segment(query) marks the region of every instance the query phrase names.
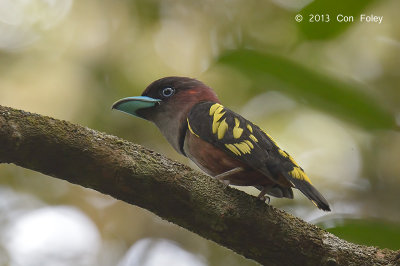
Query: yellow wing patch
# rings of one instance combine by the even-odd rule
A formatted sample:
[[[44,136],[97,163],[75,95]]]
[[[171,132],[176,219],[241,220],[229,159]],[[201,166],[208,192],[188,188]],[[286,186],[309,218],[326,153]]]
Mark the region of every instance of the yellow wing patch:
[[[252,133],[253,133],[253,129],[250,124],[247,124],[247,129]]]
[[[254,142],[258,142],[258,139],[252,134],[248,136],[250,137],[249,138],[253,140]]]
[[[277,146],[278,146],[274,139],[266,132],[262,129],[260,128],[262,132],[264,132],[273,143]]]
[[[280,149],[279,148],[279,152],[282,156],[287,157],[288,157],[288,154],[284,151]]]
[[[213,104],[210,108],[209,113],[210,116],[212,116],[218,108],[222,107],[222,105],[217,103]]]
[[[300,167],[296,161],[289,155],[288,155],[291,162],[298,167]]]
[[[254,145],[250,142],[252,141],[246,140],[243,141],[252,149],[254,148]]]
[[[229,144],[225,144],[226,147],[230,150],[236,155],[241,156],[245,154],[250,154],[254,146],[249,140],[244,140],[244,141],[237,143]]]
[[[300,180],[303,180],[311,184],[312,184],[311,181],[305,173],[298,167],[294,167],[294,169],[288,173],[292,176],[292,177]]]
[[[189,131],[196,136],[200,138],[199,135],[194,132],[190,125],[189,120],[187,117],[187,122]]]
[[[226,119],[224,119],[224,120],[220,122],[218,128],[217,133],[218,139],[222,139],[223,138],[225,134],[228,129],[228,125],[226,121]]]
[[[239,149],[237,150],[241,150],[239,151],[244,154],[249,153],[249,155],[251,151],[251,147],[244,141],[243,141],[239,143],[235,143],[234,145]]]
[[[224,115],[226,112],[221,104],[215,103],[210,107],[209,111],[209,115],[212,116],[213,121],[212,122],[212,133],[217,135],[218,140],[222,140],[229,128],[227,121],[226,123],[226,118],[221,121],[219,121]],[[259,141],[255,136],[251,134],[249,137],[250,139],[235,143],[225,144],[225,147],[237,156],[241,156],[245,154],[250,154],[252,149],[254,149],[254,144],[250,141],[257,142]],[[240,127],[240,121],[238,118],[234,118],[235,125],[232,130],[233,138],[238,139],[243,135],[244,129]],[[251,133],[253,132],[251,125],[247,124],[246,128],[247,127]],[[189,122],[188,123],[188,127],[191,132],[197,136],[190,127]]]
[[[219,122],[219,119],[227,112],[223,112],[224,109],[223,106],[217,103],[210,107],[210,116],[213,116],[212,130],[213,134],[216,134],[220,126],[221,122]]]
[[[240,123],[239,119],[235,118],[234,121],[235,119],[235,125],[233,129],[233,135],[235,139],[236,139],[240,138],[243,132],[243,130],[244,129],[240,128]]]
[[[293,159],[294,158],[290,156],[287,152],[282,150],[279,148],[277,149],[279,149],[279,153],[284,157],[288,158],[295,166],[300,167],[297,162]]]
[[[296,161],[285,151],[284,151],[279,148],[278,149],[279,153],[284,157],[289,159],[295,166],[293,170],[289,172],[291,176],[297,179],[303,180],[311,184],[312,184],[311,181],[305,173],[300,167]]]
[[[239,150],[232,144],[225,144],[225,147],[229,149],[231,151],[236,155],[240,156],[241,154]]]

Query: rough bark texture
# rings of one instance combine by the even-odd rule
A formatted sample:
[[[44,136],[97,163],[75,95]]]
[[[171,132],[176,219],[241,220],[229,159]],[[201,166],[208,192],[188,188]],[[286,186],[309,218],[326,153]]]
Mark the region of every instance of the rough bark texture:
[[[149,210],[165,219],[200,235],[264,265],[395,265],[399,263],[399,252],[353,244],[345,241],[317,227],[262,202],[254,197],[232,188],[223,189],[223,185],[207,176],[140,146],[115,137],[63,121],[6,107],[0,107],[0,163],[11,163],[86,187],[91,188],[113,197]]]

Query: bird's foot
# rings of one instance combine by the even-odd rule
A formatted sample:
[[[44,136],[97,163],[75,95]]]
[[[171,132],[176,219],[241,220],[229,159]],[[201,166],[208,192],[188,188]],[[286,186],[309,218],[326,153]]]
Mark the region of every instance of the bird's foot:
[[[257,197],[262,201],[266,202],[269,206],[270,201],[270,197],[266,195],[267,188],[265,186],[261,191]]]
[[[229,180],[219,180],[223,185],[223,189],[225,189],[229,186],[230,182]]]
[[[266,202],[269,206],[270,202],[270,197],[265,195],[264,196],[258,197],[261,201]]]

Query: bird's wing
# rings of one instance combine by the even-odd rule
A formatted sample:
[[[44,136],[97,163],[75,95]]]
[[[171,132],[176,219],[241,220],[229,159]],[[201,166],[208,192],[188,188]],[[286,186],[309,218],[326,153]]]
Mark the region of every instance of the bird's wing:
[[[269,178],[276,182],[283,177],[290,183],[301,191],[320,208],[325,209],[329,209],[328,204],[321,194],[313,187],[310,180],[301,168],[288,153],[279,148],[275,141],[265,132],[260,128],[236,113],[218,103],[208,102],[203,102],[194,106],[189,113],[187,121],[189,130],[194,134],[206,141],[223,150],[228,154],[244,163],[250,167],[259,171]]]
[[[195,135],[219,148],[223,150],[233,157],[241,161],[250,167],[256,169],[273,180],[277,181],[279,176],[283,172],[290,172],[297,167],[301,170],[290,156],[279,148],[271,137],[257,126],[236,113],[228,109],[217,103],[207,102],[194,105],[188,116],[188,127]],[[307,179],[301,175],[297,178]]]

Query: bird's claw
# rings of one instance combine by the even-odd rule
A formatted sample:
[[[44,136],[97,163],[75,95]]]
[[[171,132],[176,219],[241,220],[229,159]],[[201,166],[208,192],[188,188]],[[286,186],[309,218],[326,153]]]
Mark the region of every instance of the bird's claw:
[[[270,197],[265,195],[257,197],[262,201],[266,202],[269,206],[270,202]]]
[[[217,179],[222,185],[223,183],[223,189],[225,189],[229,186],[230,182],[229,180],[225,180]]]

